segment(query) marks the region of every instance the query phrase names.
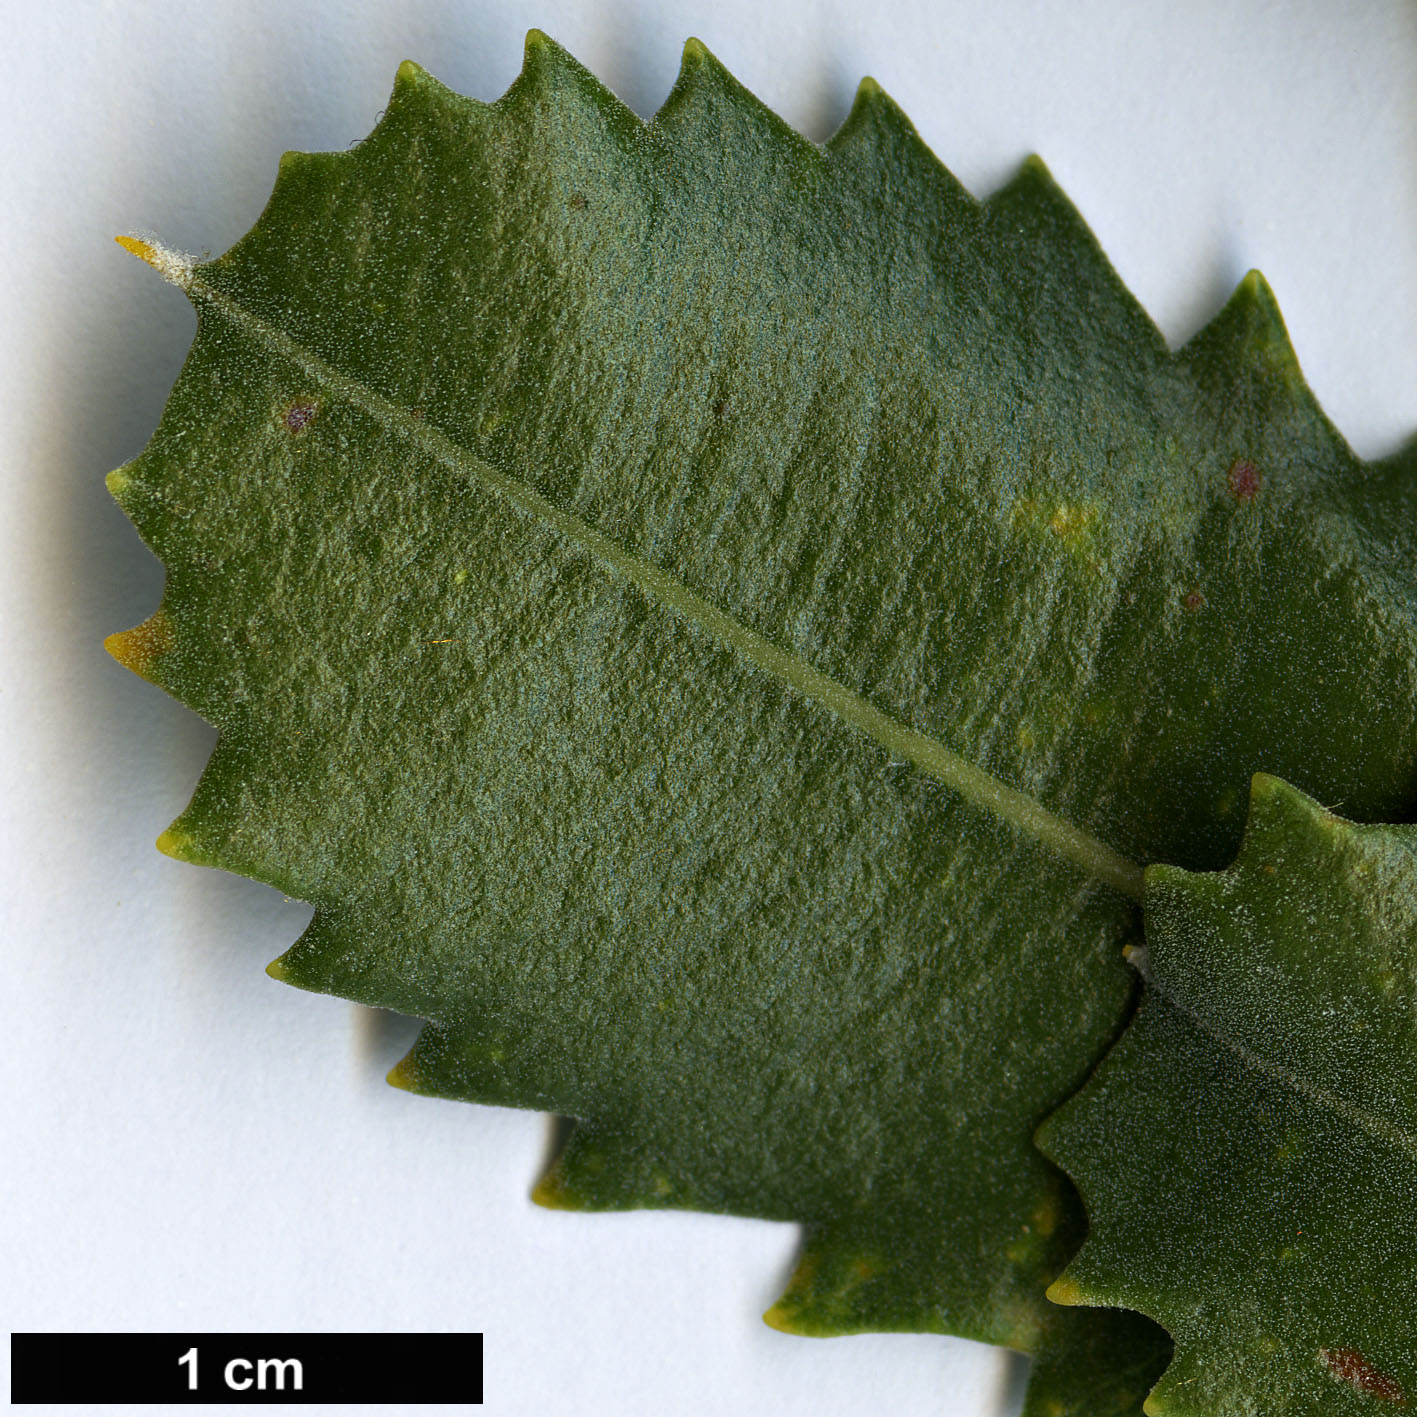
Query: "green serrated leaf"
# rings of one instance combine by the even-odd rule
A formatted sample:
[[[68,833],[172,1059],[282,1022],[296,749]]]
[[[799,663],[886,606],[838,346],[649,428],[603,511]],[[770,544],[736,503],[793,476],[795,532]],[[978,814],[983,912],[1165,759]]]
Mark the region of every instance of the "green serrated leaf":
[[[1113,1304],[1146,1312],[1163,1323],[1176,1341],[1176,1358],[1146,1406],[1155,1414],[1339,1414],[1407,1405],[1417,1389],[1417,998],[1417,827],[1355,826],[1275,778],[1256,776],[1244,845],[1232,867],[1204,875],[1158,865],[1147,872],[1147,944],[1132,955],[1150,987],[1135,1020],[1086,1088],[1044,1126],[1040,1144],[1075,1178],[1085,1195],[1093,1230],[1081,1254],[1050,1292],[1064,1302]]]
[[[1134,987],[1119,946],[1137,931],[1138,862],[1219,866],[1240,836],[1244,782],[1261,765],[1376,817],[1417,802],[1417,628],[1410,584],[1412,477],[1357,461],[1306,390],[1268,287],[1252,274],[1207,331],[1172,355],[1036,159],[987,203],[969,197],[871,82],[825,149],[789,131],[693,41],[666,106],[646,125],[542,35],[530,36],[523,74],[497,104],[462,100],[407,64],[376,132],[347,154],[287,155],[267,211],[236,248],[203,266],[142,246],[198,307],[198,337],[152,443],[111,485],[169,571],[162,609],[114,650],[221,729],[195,798],[161,843],[181,858],[248,874],[316,904],[314,923],[274,970],[292,983],[422,1015],[432,1022],[396,1079],[428,1094],[561,1111],[579,1122],[537,1197],[567,1207],[681,1206],[805,1221],[806,1252],[771,1321],[802,1333],[943,1329],[1039,1354],[1029,1413],[1134,1413],[1166,1346],[1144,1319],[1059,1310],[1041,1297],[1083,1234],[1075,1193],[1030,1145],[1035,1126],[1080,1084],[1129,1016]]]

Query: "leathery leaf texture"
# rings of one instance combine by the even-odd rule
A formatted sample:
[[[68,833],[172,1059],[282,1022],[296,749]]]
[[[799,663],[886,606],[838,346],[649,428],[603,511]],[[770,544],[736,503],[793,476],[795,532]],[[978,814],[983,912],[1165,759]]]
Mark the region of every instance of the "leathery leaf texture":
[[[1093,1229],[1080,1255],[1050,1292],[1064,1302],[1118,1304],[1147,1312],[1163,1322],[1176,1342],[1176,1360],[1147,1403],[1148,1412],[1184,1414],[1370,1414],[1410,1405],[1417,1388],[1417,826],[1354,826],[1277,779],[1260,775],[1254,782],[1248,829],[1236,862],[1224,872],[1199,874],[1157,865],[1146,872],[1146,944],[1131,953],[1149,987],[1134,1021],[1087,1087],[1044,1127],[1040,1141],[1082,1186]]]
[[[186,290],[200,314],[196,341],[151,445],[109,485],[169,572],[161,609],[113,650],[221,730],[192,803],[159,843],[174,856],[255,876],[316,905],[309,930],[272,969],[280,978],[430,1020],[395,1081],[436,1096],[554,1110],[577,1120],[536,1198],[566,1208],[687,1207],[803,1221],[804,1253],[769,1321],[807,1335],[887,1328],[955,1332],[1034,1353],[1030,1413],[1132,1413],[1168,1357],[1166,1339],[1143,1317],[1058,1308],[1042,1296],[1082,1240],[1084,1217],[1072,1185],[1031,1146],[1035,1128],[1080,1085],[1127,1021],[1135,989],[1121,946],[1139,930],[1140,864],[1220,867],[1240,840],[1247,778],[1262,766],[1361,816],[1395,817],[1417,802],[1417,627],[1410,587],[1411,465],[1359,463],[1307,392],[1267,286],[1252,274],[1206,331],[1172,354],[1038,161],[984,203],[963,191],[871,81],[825,147],[792,133],[692,41],[665,107],[643,123],[546,38],[532,33],[522,74],[498,103],[463,100],[408,64],[374,133],[348,153],[286,156],[266,212],[234,249],[200,266],[145,243],[128,243]]]

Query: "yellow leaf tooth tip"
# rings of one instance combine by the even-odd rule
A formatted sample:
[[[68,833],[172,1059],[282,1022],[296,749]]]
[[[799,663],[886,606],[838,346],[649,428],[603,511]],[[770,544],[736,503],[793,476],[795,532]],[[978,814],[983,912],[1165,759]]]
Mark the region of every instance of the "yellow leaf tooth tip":
[[[389,1085],[407,1091],[417,1093],[424,1091],[411,1053],[396,1063],[386,1075],[386,1080]]]
[[[1275,301],[1272,288],[1264,275],[1258,268],[1250,268],[1240,282],[1240,287],[1249,298],[1271,302]]]
[[[710,58],[710,52],[705,44],[699,38],[691,37],[684,43],[681,60],[681,66],[685,69],[701,65]]]
[[[150,679],[158,660],[172,649],[175,639],[172,621],[160,608],[147,620],[132,628],[109,635],[104,641],[104,649],[120,664],[142,677]]]
[[[174,823],[161,833],[155,843],[156,849],[163,854],[175,860],[191,863],[197,861],[192,849],[193,845],[191,837],[178,823]]]
[[[571,1210],[580,1209],[573,1194],[565,1185],[557,1170],[553,1167],[544,1174],[531,1191],[531,1198],[534,1203],[543,1208],[555,1210]]]
[[[862,101],[878,101],[886,96],[882,85],[874,78],[868,75],[860,79],[857,90],[857,98]]]
[[[766,1310],[762,1315],[763,1322],[769,1327],[779,1332],[801,1336],[807,1333],[796,1320],[791,1308],[778,1301]]]
[[[152,267],[167,281],[185,290],[189,284],[194,263],[191,257],[166,247],[157,242],[119,234],[115,239],[119,245]]]
[[[115,237],[116,243],[126,250],[140,259],[151,264],[155,264],[155,254],[153,246],[149,243],[140,239],[125,235],[119,235]]]
[[[1030,179],[1052,185],[1056,185],[1050,169],[1039,154],[1031,153],[1024,158],[1020,168],[1020,175]]]
[[[125,667],[133,668],[132,660],[133,656],[129,643],[133,634],[132,630],[111,633],[103,640],[103,647],[108,654]]]
[[[117,500],[121,500],[123,494],[131,483],[131,476],[126,466],[112,470],[105,476],[105,485],[110,494]]]
[[[1052,1303],[1062,1306],[1075,1306],[1087,1303],[1082,1287],[1073,1279],[1065,1274],[1058,1277],[1045,1291],[1046,1296]]]
[[[280,982],[288,982],[289,974],[280,957],[267,964],[266,973],[272,978]]]

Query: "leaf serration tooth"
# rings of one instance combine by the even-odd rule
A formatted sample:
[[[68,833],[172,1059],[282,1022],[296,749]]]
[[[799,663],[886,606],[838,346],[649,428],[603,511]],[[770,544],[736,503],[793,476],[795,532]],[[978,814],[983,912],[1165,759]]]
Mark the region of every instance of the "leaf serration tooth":
[[[767,151],[770,144],[781,143],[791,149],[793,158],[821,159],[823,148],[804,137],[758,97],[743,85],[703,42],[692,39],[684,44],[679,72],[669,94],[650,122],[653,129],[665,131],[683,127],[692,132],[713,114],[721,121],[725,113],[744,126],[736,141],[747,138]]]
[[[133,463],[130,462],[112,470],[105,476],[105,483],[106,489],[118,504],[123,507],[125,494],[132,485],[133,480],[132,471]]]
[[[161,687],[167,687],[161,673],[162,660],[175,648],[175,630],[172,619],[161,605],[153,614],[136,626],[109,635],[104,641],[104,649],[117,662],[141,677]]]
[[[877,80],[867,74],[859,80],[850,109],[838,128],[826,141],[824,146],[828,152],[835,153],[860,140],[876,125],[887,128],[895,132],[914,131],[908,120]]]
[[[411,1051],[398,1061],[388,1072],[385,1080],[391,1086],[418,1095],[427,1095],[420,1077]]]
[[[168,247],[155,239],[145,239],[127,235],[119,235],[114,238],[117,244],[146,263],[167,281],[185,291],[188,287],[195,264],[194,258],[187,254]]]
[[[1306,382],[1275,293],[1262,273],[1253,267],[1240,281],[1218,313],[1177,352],[1176,359],[1192,371],[1203,388],[1225,397],[1235,386],[1253,382],[1256,374],[1290,402],[1318,421],[1333,440],[1346,447],[1341,435],[1326,417]]]

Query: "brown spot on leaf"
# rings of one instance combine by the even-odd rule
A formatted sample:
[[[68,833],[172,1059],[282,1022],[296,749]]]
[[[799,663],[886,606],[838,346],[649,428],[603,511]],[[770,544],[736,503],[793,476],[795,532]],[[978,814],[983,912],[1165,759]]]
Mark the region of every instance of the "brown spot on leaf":
[[[283,415],[284,426],[292,433],[298,433],[305,429],[315,418],[317,411],[317,403],[308,399],[300,399],[291,404]]]
[[[1249,502],[1261,488],[1262,478],[1258,467],[1250,459],[1240,458],[1231,465],[1227,474],[1227,485],[1232,496],[1239,502]]]
[[[572,209],[578,211],[587,209],[588,204],[588,200],[585,195],[578,193],[570,197],[568,204]]]
[[[1319,1349],[1318,1359],[1334,1378],[1347,1383],[1359,1391],[1385,1401],[1402,1406],[1407,1406],[1407,1395],[1396,1379],[1376,1368],[1356,1349],[1347,1347]]]
[[[1194,613],[1203,608],[1206,603],[1205,597],[1199,590],[1193,589],[1184,596],[1182,603],[1187,612]]]

